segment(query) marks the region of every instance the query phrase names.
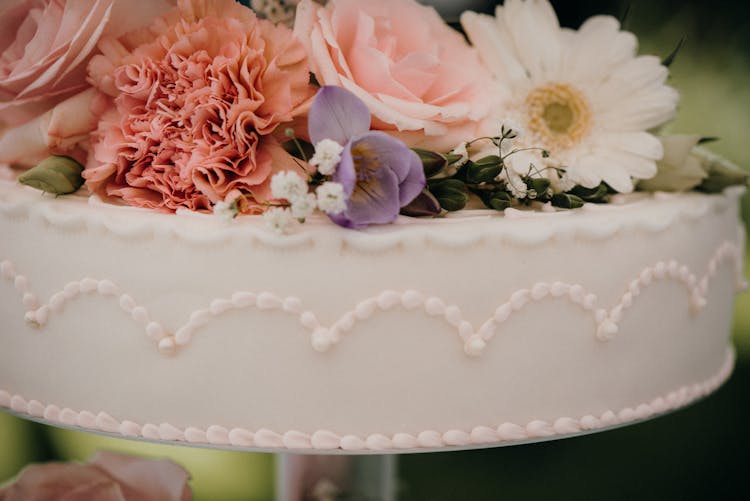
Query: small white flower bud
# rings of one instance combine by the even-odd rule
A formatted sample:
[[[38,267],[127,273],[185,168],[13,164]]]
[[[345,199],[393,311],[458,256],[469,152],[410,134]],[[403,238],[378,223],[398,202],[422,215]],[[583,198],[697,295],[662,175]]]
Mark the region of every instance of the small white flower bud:
[[[229,203],[222,201],[215,204],[213,208],[213,214],[227,224],[231,222],[239,213],[238,207],[236,203]]]
[[[330,139],[324,139],[316,144],[315,149],[315,153],[309,163],[316,168],[320,174],[327,176],[333,174],[341,159],[341,155],[344,149],[338,142]]]
[[[271,181],[271,192],[273,197],[277,199],[283,199],[292,203],[296,200],[305,196],[308,191],[308,186],[305,180],[299,175],[290,171],[284,171],[274,175]]]
[[[327,182],[318,187],[317,192],[316,190],[318,208],[328,214],[335,215],[339,214],[346,209],[346,202],[343,185],[335,182]]]
[[[273,207],[266,211],[263,216],[266,223],[275,231],[281,234],[287,232],[295,220],[291,210],[285,207]]]
[[[307,195],[296,199],[291,205],[292,216],[293,215],[295,219],[302,221],[311,215],[317,206],[317,202],[316,195],[312,193],[308,193]]]

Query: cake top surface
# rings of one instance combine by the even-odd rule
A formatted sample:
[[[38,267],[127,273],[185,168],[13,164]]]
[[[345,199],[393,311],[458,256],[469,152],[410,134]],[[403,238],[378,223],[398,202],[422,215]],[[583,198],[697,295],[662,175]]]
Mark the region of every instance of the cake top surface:
[[[250,239],[281,248],[292,248],[307,245],[314,241],[338,242],[363,251],[384,250],[410,242],[425,240],[448,247],[458,247],[474,244],[481,239],[494,238],[522,245],[540,245],[559,235],[597,241],[627,229],[656,234],[680,221],[701,218],[713,211],[721,211],[732,205],[746,190],[742,187],[730,187],[720,194],[639,193],[617,196],[610,204],[587,204],[575,211],[552,211],[507,209],[503,212],[488,210],[464,210],[451,213],[440,219],[400,217],[391,225],[374,226],[365,230],[353,232],[329,223],[324,216],[314,216],[293,231],[282,235],[269,231],[261,216],[242,217],[230,225],[217,224],[214,216],[185,210],[174,214],[159,214],[148,210],[104,202],[95,195],[78,194],[60,200],[27,187],[20,187],[9,181],[0,181],[0,215],[11,217],[40,218],[54,224],[74,228],[104,228],[127,239],[139,236],[174,236],[191,242],[218,243],[234,238]]]

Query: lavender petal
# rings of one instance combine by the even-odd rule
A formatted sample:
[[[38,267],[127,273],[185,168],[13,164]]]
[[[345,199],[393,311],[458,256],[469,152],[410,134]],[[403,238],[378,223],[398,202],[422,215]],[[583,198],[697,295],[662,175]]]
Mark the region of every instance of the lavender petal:
[[[413,151],[409,149],[408,151],[410,155],[409,168],[406,178],[399,184],[399,199],[401,207],[408,205],[422,192],[426,185],[426,179],[422,162],[418,155]]]
[[[350,141],[345,147],[342,153],[340,162],[333,175],[332,180],[339,183],[343,186],[345,194],[347,198],[351,197],[357,182],[357,175],[351,149],[352,145]]]
[[[316,144],[324,139],[331,139],[342,145],[347,144],[352,137],[369,131],[371,122],[370,112],[366,105],[350,91],[337,86],[325,86],[320,89],[315,97],[309,113],[308,129],[312,143]]]

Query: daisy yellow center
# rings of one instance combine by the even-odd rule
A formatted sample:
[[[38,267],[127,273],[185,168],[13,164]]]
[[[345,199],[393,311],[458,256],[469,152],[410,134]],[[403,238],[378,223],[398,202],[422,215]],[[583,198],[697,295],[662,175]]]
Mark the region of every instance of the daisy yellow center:
[[[528,116],[528,130],[541,139],[545,147],[552,150],[556,150],[569,148],[579,143],[591,129],[592,121],[591,111],[588,103],[584,96],[576,89],[566,84],[560,83],[554,83],[536,88],[529,93],[526,99],[526,105]]]

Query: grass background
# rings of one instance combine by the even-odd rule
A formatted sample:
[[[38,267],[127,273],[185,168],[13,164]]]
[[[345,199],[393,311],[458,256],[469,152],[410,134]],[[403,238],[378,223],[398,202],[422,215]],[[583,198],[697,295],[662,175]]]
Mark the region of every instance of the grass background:
[[[717,394],[683,411],[636,426],[580,438],[540,444],[481,451],[403,456],[399,464],[400,500],[479,499],[602,499],[718,499],[747,498],[747,479],[750,439],[744,429],[750,418],[750,293],[737,299],[734,334],[739,356],[735,375]],[[697,2],[633,0],[625,25],[642,39],[642,52],[667,56],[684,35],[687,41],[672,69],[672,84],[684,95],[679,117],[667,130],[675,132],[693,132],[722,139],[710,147],[742,166],[750,167],[750,84],[750,23],[745,2]],[[270,455],[227,452],[155,445],[104,438],[32,424],[0,413],[0,483],[12,477],[26,464],[35,461],[84,459],[98,448],[170,458],[186,466],[192,475],[195,500],[239,500],[270,499],[273,494],[273,459]],[[553,2],[564,25],[575,27],[591,14],[606,13],[620,17],[627,9],[625,2],[613,0],[567,0]],[[745,214],[750,216],[750,203],[745,202]]]

